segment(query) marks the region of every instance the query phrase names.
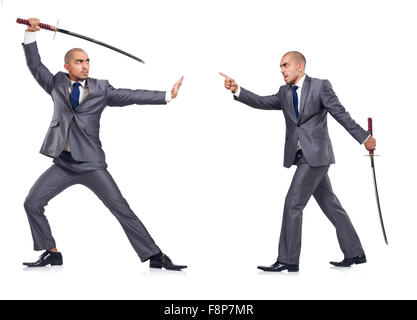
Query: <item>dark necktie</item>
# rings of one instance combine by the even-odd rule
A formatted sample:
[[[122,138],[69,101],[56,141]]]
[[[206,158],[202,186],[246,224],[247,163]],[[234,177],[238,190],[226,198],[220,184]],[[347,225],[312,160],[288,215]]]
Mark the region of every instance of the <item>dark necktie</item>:
[[[299,116],[298,105],[298,95],[296,90],[298,89],[298,86],[293,85],[295,86],[292,87],[293,93],[293,103],[296,116],[297,120]]]
[[[78,107],[79,103],[80,93],[79,86],[82,85],[78,82],[76,82],[73,84],[73,88],[70,96],[70,100],[73,110],[74,110]]]

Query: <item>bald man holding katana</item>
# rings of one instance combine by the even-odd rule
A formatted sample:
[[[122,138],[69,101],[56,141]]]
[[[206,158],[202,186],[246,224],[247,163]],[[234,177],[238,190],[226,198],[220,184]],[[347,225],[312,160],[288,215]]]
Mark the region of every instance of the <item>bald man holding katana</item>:
[[[54,114],[40,152],[45,155],[53,158],[54,164],[41,175],[30,190],[24,205],[28,217],[34,243],[34,250],[45,251],[36,262],[23,263],[29,267],[42,267],[50,265],[63,265],[62,255],[58,250],[47,219],[44,213],[44,208],[51,199],[70,186],[77,184],[82,184],[94,192],[120,223],[134,249],[142,262],[150,261],[150,268],[164,268],[170,270],[181,270],[187,266],[176,265],[159,248],[142,223],[130,208],[108,170],[99,136],[100,117],[106,106],[125,106],[133,104],[165,104],[176,97],[183,80],[183,77],[175,84],[170,92],[142,90],[114,89],[107,80],[99,80],[88,77],[90,66],[89,56],[83,49],[75,48],[66,53],[64,67],[67,72],[59,72],[54,75],[45,67],[40,58],[34,33],[40,30],[38,18],[29,19],[30,24],[27,29],[23,46],[28,67],[35,79],[54,101]],[[112,259],[119,259],[117,254],[111,254]]]
[[[258,266],[261,270],[278,272],[282,271],[295,272],[299,271],[299,260],[301,248],[301,234],[303,210],[312,195],[315,199],[324,213],[335,227],[340,247],[344,255],[344,259],[340,262],[329,262],[334,266],[345,267],[366,262],[366,257],[360,241],[350,219],[333,192],[328,173],[329,168],[335,161],[327,126],[327,114],[330,113],[359,143],[364,144],[368,151],[375,150],[376,140],[355,122],[339,101],[329,81],[309,77],[305,73],[306,59],[302,53],[295,51],[287,52],[282,58],[280,65],[282,74],[286,85],[281,86],[276,94],[268,96],[259,96],[237,85],[235,80],[224,74],[220,73],[224,78],[224,86],[234,94],[234,99],[257,109],[283,111],[286,124],[286,132],[284,158],[284,166],[288,168],[293,165],[297,166],[294,176],[285,200],[278,254],[276,262],[270,266]]]

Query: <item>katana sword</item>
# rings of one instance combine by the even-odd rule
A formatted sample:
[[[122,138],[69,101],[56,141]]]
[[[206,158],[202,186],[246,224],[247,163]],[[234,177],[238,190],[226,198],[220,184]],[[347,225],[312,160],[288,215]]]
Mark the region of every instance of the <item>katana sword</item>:
[[[125,55],[129,57],[142,63],[144,63],[145,62],[141,59],[135,56],[117,48],[100,41],[90,38],[86,36],[82,35],[66,30],[57,27],[42,23],[39,23],[38,26],[42,29],[48,30],[50,31],[63,33],[72,36],[76,37],[92,42],[110,49]],[[17,18],[16,22],[20,24],[29,25],[31,25],[30,24],[29,20],[28,20]]]
[[[376,199],[378,210],[381,226],[384,238],[387,245],[388,245],[388,243],[386,233],[382,216],[380,204],[378,191],[376,177],[374,161],[375,156],[373,151],[369,151],[369,153],[373,175],[374,187],[375,189]],[[373,133],[373,129],[372,118],[368,118],[368,129],[372,137]]]

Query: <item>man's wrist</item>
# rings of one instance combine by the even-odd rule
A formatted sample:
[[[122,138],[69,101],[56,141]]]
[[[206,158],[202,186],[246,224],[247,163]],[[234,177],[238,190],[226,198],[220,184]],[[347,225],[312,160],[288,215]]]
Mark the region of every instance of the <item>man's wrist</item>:
[[[165,95],[165,99],[166,103],[169,103],[172,99],[171,95],[171,91],[169,90],[167,90]]]
[[[236,85],[237,87],[237,89],[235,93],[232,92],[234,95],[235,96],[238,98],[240,94],[241,91],[240,86]]]
[[[371,135],[369,135],[363,142],[362,144],[365,144],[370,138],[371,137],[373,136]]]
[[[32,43],[36,41],[36,32],[25,31],[25,33],[24,44],[28,44]]]

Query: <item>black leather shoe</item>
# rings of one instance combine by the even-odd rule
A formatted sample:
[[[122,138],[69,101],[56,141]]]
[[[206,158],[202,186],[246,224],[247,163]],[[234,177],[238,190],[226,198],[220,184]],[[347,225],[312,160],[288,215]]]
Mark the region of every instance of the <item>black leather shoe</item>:
[[[273,265],[269,266],[258,266],[258,269],[265,271],[272,272],[280,272],[286,270],[289,272],[297,272],[299,271],[299,267],[298,265],[282,263],[277,260]]]
[[[362,255],[358,256],[350,258],[345,258],[343,261],[339,262],[330,262],[330,264],[331,264],[338,267],[349,267],[354,264],[362,264],[367,262],[366,257],[365,255]]]
[[[30,267],[43,267],[49,265],[53,266],[56,265],[61,265],[63,264],[63,260],[62,255],[60,252],[51,252],[47,250],[40,257],[38,261],[34,262],[24,262],[23,265]]]
[[[168,256],[162,253],[160,253],[150,258],[150,268],[160,268],[158,269],[164,268],[168,270],[172,270],[179,271],[182,269],[184,269],[188,267],[184,265],[175,265]]]

